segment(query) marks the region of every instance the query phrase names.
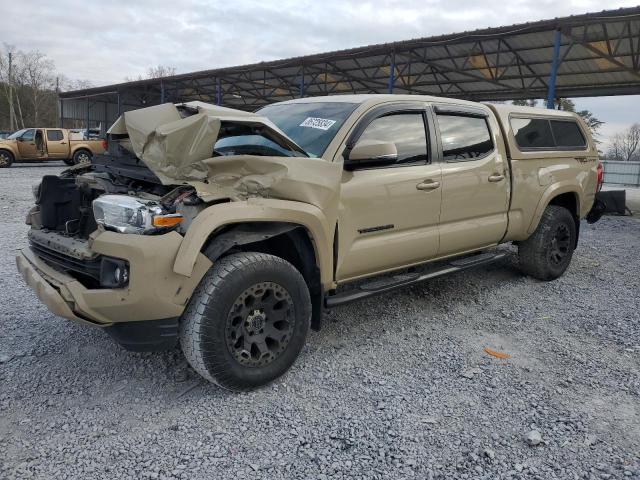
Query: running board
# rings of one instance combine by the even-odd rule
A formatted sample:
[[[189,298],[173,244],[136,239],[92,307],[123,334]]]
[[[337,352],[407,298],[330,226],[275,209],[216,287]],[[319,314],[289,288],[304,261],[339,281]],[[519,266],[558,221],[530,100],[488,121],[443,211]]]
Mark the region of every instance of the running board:
[[[387,279],[374,280],[364,284],[355,289],[329,296],[325,298],[325,308],[331,308],[349,303],[376,295],[389,292],[393,290],[457,272],[494,262],[505,257],[506,253],[483,253],[453,260],[441,267],[425,273],[414,273],[400,274]]]

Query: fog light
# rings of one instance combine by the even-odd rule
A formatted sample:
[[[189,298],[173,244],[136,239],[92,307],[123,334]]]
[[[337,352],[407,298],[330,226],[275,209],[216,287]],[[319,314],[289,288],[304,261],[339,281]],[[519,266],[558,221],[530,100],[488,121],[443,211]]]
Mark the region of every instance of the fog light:
[[[128,269],[125,267],[116,267],[116,268],[114,272],[114,279],[117,284],[121,284],[123,285],[128,283]]]
[[[100,270],[100,283],[102,287],[111,288],[122,288],[127,286],[129,281],[129,266],[127,261],[119,259],[107,257],[103,257],[102,260]]]

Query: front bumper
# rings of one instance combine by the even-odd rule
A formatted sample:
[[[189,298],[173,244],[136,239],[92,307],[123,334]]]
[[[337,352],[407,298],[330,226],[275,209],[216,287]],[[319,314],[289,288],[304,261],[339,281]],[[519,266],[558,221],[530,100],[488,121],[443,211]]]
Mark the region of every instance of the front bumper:
[[[90,249],[96,253],[126,260],[130,263],[130,279],[128,287],[117,289],[88,289],[70,275],[55,269],[40,258],[29,248],[19,251],[16,258],[18,269],[28,285],[34,290],[38,297],[54,314],[77,322],[105,327],[115,324],[152,320],[175,319],[181,315],[193,291],[212,263],[201,253],[191,278],[173,272],[173,264],[183,237],[175,232],[154,236],[129,235],[112,232],[101,232],[93,240]]]
[[[65,300],[61,293],[63,287],[68,294],[68,290],[64,285],[64,281],[60,282],[61,279],[54,280],[54,277],[49,276],[43,271],[51,268],[37,259],[30,249],[26,249],[16,254],[16,261],[18,270],[27,284],[36,294],[39,300],[55,315],[81,323],[87,323],[85,320],[77,316],[73,311],[71,307],[72,303]],[[35,265],[40,262],[39,270]],[[74,280],[70,277],[63,280]]]

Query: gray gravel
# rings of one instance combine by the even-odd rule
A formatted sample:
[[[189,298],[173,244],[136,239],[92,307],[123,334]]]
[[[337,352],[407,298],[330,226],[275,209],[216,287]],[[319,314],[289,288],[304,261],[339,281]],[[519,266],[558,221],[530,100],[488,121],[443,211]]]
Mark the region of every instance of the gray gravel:
[[[13,258],[15,247],[25,245],[24,215],[31,203],[31,186],[41,175],[59,172],[61,167],[20,165],[0,171],[0,313],[0,478],[189,478],[541,478],[640,478],[640,219],[607,217],[595,226],[583,225],[581,243],[568,273],[558,281],[545,284],[519,275],[513,255],[498,264],[328,312],[324,331],[312,334],[298,362],[281,381],[253,393],[231,394],[202,381],[186,365],[178,350],[160,354],[132,354],[113,344],[104,332],[78,326],[49,314],[17,275]],[[504,360],[485,354],[485,347],[511,356]]]

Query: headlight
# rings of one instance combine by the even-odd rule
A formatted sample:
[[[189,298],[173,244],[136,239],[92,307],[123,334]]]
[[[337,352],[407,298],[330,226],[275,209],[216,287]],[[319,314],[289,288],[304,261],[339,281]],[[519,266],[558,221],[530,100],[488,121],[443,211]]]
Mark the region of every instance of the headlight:
[[[177,214],[165,214],[161,206],[156,202],[125,195],[104,195],[93,201],[93,210],[96,223],[102,225],[106,228],[123,233],[144,234],[176,226],[182,220],[182,216]]]

